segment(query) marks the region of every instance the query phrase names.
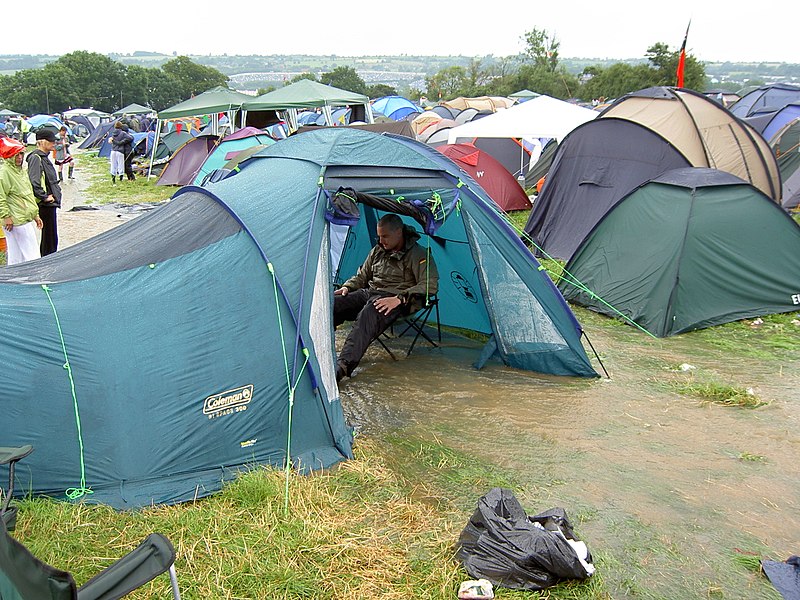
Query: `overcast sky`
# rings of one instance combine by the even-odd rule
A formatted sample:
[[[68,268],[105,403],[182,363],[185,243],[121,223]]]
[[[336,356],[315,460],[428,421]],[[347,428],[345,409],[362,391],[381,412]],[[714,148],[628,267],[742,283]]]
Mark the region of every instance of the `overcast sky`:
[[[797,23],[798,11],[791,0],[761,0],[744,11],[737,10],[739,3],[702,0],[672,0],[665,2],[622,0],[508,0],[504,2],[406,2],[402,3],[370,2],[323,2],[319,0],[290,3],[248,0],[213,4],[214,14],[208,12],[209,4],[162,1],[148,6],[104,0],[74,0],[68,3],[46,0],[36,3],[36,11],[63,17],[52,23],[45,38],[40,29],[23,26],[25,18],[13,19],[4,27],[1,54],[63,54],[78,50],[127,53],[139,50],[184,54],[335,54],[340,56],[418,54],[426,55],[503,56],[516,54],[524,48],[523,33],[537,27],[553,35],[560,43],[560,57],[613,58],[641,58],[652,43],[665,42],[673,51],[679,48],[691,18],[687,50],[702,61],[759,61],[800,63]]]

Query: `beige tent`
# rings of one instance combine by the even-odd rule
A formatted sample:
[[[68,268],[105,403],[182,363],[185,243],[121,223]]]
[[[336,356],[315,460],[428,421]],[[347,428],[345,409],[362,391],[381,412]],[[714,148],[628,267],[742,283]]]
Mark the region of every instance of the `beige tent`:
[[[618,100],[602,112],[599,118],[610,117],[625,119],[644,125],[672,144],[695,167],[707,167],[727,172],[749,182],[780,204],[781,193],[780,176],[776,160],[768,144],[755,129],[738,119],[717,103],[701,94],[690,90],[665,87],[653,87],[629,94]]]
[[[427,128],[438,121],[442,120],[442,116],[430,110],[426,110],[425,112],[421,113],[411,121],[411,127],[415,135],[418,136]]]
[[[469,108],[474,108],[480,111],[490,111],[495,112],[500,109],[505,109],[510,107],[516,102],[512,99],[503,97],[485,96],[472,98],[460,97],[448,101],[440,103],[449,108],[457,110],[463,110]]]

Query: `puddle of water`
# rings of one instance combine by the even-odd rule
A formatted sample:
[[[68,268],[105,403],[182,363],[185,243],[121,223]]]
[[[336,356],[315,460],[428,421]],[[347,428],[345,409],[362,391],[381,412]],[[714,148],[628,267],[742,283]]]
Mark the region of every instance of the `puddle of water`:
[[[685,336],[656,341],[623,327],[602,329],[591,336],[613,378],[594,380],[551,377],[518,371],[494,363],[479,372],[471,367],[481,347],[471,342],[448,342],[443,349],[420,348],[409,358],[396,362],[380,350],[371,349],[354,378],[342,385],[343,401],[350,423],[375,436],[397,431],[464,451],[514,474],[522,484],[525,503],[531,513],[558,505],[581,517],[579,532],[609,566],[605,575],[615,598],[638,589],[637,595],[683,598],[720,593],[725,597],[773,597],[770,584],[735,563],[737,552],[756,551],[768,558],[782,560],[797,552],[800,538],[800,475],[798,423],[800,419],[800,371],[797,360],[760,361],[727,355]],[[723,384],[754,388],[769,405],[753,410],[719,406],[673,393],[662,382],[707,374]],[[668,367],[685,363],[697,366],[696,373],[670,373]]]

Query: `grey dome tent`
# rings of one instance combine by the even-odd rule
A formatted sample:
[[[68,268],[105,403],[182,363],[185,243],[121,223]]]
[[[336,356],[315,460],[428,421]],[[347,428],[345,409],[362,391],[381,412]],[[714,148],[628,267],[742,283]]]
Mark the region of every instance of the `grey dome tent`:
[[[329,254],[331,222],[339,220],[331,198],[342,185],[389,196],[388,202],[357,205],[363,216],[352,225],[338,275],[352,275],[373,244],[377,212],[401,212],[409,224],[426,233],[442,278],[438,295],[443,322],[481,332],[490,337],[479,363],[496,354],[508,366],[560,375],[596,377],[581,343],[582,330],[561,295],[477,184],[439,152],[408,138],[340,127],[294,135],[253,155],[221,182],[181,188],[171,201],[97,237],[44,258],[0,269],[0,316],[4,324],[3,365],[0,374],[0,439],[9,446],[34,445],[28,473],[18,472],[23,493],[76,497],[124,508],[178,502],[212,493],[239,471],[255,465],[292,465],[303,471],[323,469],[351,456],[352,435],[346,426],[335,377],[332,287],[336,274]]]
[[[634,122],[611,117],[587,122],[573,130],[557,148],[544,185],[535,202],[524,229],[526,234],[547,254],[556,258],[569,259],[581,241],[613,205],[633,189],[670,169],[691,166],[685,157],[667,141],[651,130]]]
[[[616,315],[609,305],[654,335],[662,337],[751,317],[800,310],[800,227],[777,205],[753,186],[727,173],[703,168],[685,168],[670,171],[638,188],[624,198],[604,217],[584,240],[565,268],[569,275],[558,284],[566,298],[601,313]]]
[[[800,86],[786,83],[777,83],[762,86],[750,91],[741,97],[730,109],[731,113],[740,118],[749,117],[760,111],[775,111],[790,103],[800,101]]]

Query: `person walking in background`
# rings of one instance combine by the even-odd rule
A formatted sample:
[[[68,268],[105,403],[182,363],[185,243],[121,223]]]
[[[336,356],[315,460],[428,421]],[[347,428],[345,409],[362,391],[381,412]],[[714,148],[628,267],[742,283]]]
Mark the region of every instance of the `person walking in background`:
[[[125,152],[127,147],[132,147],[133,136],[127,130],[127,128],[120,119],[114,125],[113,131],[111,135],[111,141],[112,149],[110,155],[110,166],[112,183],[116,183],[116,176],[122,182],[122,177],[126,170],[126,163]],[[132,178],[132,172],[128,179]]]
[[[58,242],[57,219],[57,209],[61,207],[62,192],[54,165],[49,158],[55,147],[57,141],[54,131],[47,129],[40,129],[36,134],[36,149],[27,156],[28,171],[28,177],[39,206],[39,216],[43,222],[42,235],[40,247],[41,257],[57,251]]]
[[[25,146],[28,142],[28,135],[30,131],[30,126],[25,115],[21,115],[19,125],[19,133],[21,144],[22,142]]]
[[[7,264],[11,265],[41,257],[37,241],[36,228],[42,228],[42,221],[39,216],[39,209],[29,180],[22,166],[25,147],[21,142],[8,138],[0,139],[0,200],[0,220],[5,233],[7,246]]]
[[[63,169],[64,165],[68,165],[68,178],[73,180],[74,160],[69,151],[69,147],[70,141],[68,135],[67,128],[62,126],[57,137],[53,155],[55,164],[58,168],[58,183],[63,182]]]

